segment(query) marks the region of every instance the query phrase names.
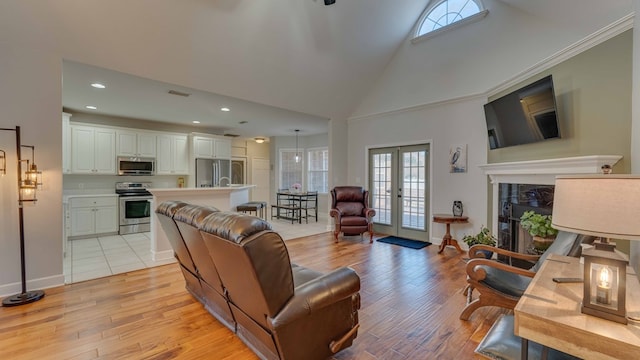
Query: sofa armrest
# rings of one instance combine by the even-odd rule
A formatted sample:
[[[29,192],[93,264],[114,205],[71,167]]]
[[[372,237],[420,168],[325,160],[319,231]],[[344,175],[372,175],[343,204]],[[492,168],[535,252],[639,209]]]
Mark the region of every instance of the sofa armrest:
[[[336,221],[339,223],[341,217],[341,213],[337,209],[333,208],[335,209],[331,209],[329,215],[332,217],[336,218]]]
[[[346,298],[351,297],[357,294],[360,288],[360,279],[353,269],[346,267],[342,267],[308,282],[296,287],[294,296],[290,298],[287,303],[274,318],[269,319],[271,325],[273,329],[293,322],[302,317],[310,314],[317,310],[335,303]]]

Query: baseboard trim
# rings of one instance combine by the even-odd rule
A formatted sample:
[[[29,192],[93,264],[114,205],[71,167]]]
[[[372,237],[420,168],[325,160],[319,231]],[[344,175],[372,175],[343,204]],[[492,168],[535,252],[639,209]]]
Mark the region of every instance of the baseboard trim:
[[[27,290],[41,290],[65,285],[65,279],[63,274],[62,274],[52,276],[29,280],[27,282]],[[21,293],[22,287],[21,282],[16,282],[14,283],[0,285],[0,297],[10,296]]]

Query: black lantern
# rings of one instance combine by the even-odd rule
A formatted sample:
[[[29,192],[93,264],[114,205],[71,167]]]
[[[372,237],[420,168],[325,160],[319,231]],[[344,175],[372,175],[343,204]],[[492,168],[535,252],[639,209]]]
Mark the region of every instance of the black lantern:
[[[595,248],[587,249],[583,252],[584,262],[584,291],[582,307],[582,312],[588,314],[625,324],[627,323],[625,304],[626,298],[626,268],[628,264],[628,257],[624,254],[615,249],[615,244],[607,242],[595,242]]]

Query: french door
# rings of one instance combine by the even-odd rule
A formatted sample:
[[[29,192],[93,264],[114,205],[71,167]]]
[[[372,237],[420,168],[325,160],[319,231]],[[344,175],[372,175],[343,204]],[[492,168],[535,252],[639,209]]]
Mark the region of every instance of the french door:
[[[429,210],[429,188],[428,184],[429,174],[429,144],[371,149],[369,151],[369,187],[371,195],[371,207],[375,209],[377,215],[373,218],[374,224],[374,231],[387,234],[424,241],[428,241]]]

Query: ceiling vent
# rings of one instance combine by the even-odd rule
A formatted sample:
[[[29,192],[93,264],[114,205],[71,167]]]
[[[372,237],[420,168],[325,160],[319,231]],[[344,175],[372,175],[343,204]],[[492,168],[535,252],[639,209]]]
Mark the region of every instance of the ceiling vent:
[[[188,97],[192,94],[189,93],[186,93],[174,90],[169,90],[168,93],[172,95],[180,96],[184,97]]]
[[[237,134],[232,134],[226,133],[222,136],[234,138],[239,137],[239,135]]]

